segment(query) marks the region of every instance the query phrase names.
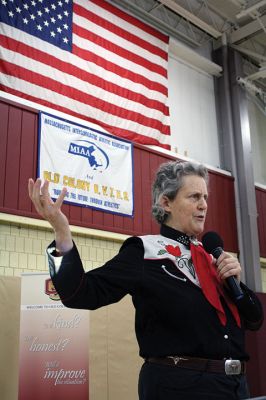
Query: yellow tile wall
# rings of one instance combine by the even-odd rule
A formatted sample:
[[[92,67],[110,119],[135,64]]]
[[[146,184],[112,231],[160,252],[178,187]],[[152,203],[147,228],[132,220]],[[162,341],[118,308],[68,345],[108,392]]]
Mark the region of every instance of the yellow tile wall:
[[[11,223],[8,220],[8,214],[3,219],[3,213],[0,216],[0,275],[9,276],[19,276],[23,273],[28,272],[48,272],[46,256],[46,247],[53,239],[53,233],[48,224],[42,221],[28,219],[26,218],[10,216]],[[126,239],[127,235],[119,235],[83,228],[72,227],[73,238],[79,250],[85,270],[89,270],[102,265],[117,254],[122,243]],[[266,294],[266,260],[262,259],[261,265],[262,285],[262,289]]]
[[[266,293],[266,266],[263,262],[261,270],[262,274],[262,292],[265,293]]]
[[[23,273],[32,272],[48,272],[48,265],[46,257],[46,250],[47,246],[53,239],[53,233],[51,229],[41,226],[24,225],[25,217],[19,224],[19,217],[15,217],[17,222],[0,221],[0,275],[11,276],[19,276]],[[108,260],[112,258],[118,252],[121,245],[126,236],[121,235],[121,240],[111,238],[111,233],[107,239],[94,237],[95,232],[91,233],[91,229],[80,228],[81,233],[73,232],[73,238],[80,252],[85,271],[102,265]],[[104,236],[104,232],[99,233]]]
[[[127,296],[117,304],[104,307],[90,313],[89,328],[89,399],[94,400],[117,400],[122,399],[135,400],[137,396],[137,388],[138,372],[143,361],[138,355],[138,348],[134,328],[134,310],[130,296]],[[53,232],[44,221],[33,220],[0,214],[0,275],[19,276],[26,272],[48,272],[48,267],[45,252],[47,246],[53,239]],[[85,270],[89,270],[99,266],[117,254],[121,245],[127,236],[76,227],[71,227],[74,239],[80,252]],[[7,347],[8,366],[12,366],[12,379],[7,381],[7,386],[17,393],[18,362],[13,369],[12,360],[17,359],[19,352],[19,295],[16,299],[17,316],[16,326],[9,337],[3,336],[3,346]],[[15,324],[12,318],[12,329]],[[14,308],[14,298],[12,298],[12,304]],[[12,281],[18,279],[13,277]],[[1,391],[1,400],[3,395]]]

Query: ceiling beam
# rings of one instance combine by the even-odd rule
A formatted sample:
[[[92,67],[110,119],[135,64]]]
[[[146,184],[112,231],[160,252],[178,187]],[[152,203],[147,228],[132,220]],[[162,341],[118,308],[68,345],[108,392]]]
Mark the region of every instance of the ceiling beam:
[[[205,0],[204,3],[205,5],[206,3],[207,8],[213,12],[217,15],[223,20],[224,20],[224,23],[227,23],[231,25],[231,26],[235,26],[236,24],[236,18],[228,15],[225,11],[226,10],[221,10],[221,9],[217,7],[212,4],[209,3]]]
[[[247,79],[253,81],[251,80],[256,80],[262,78],[266,78],[266,67],[262,68],[260,68],[259,71],[254,73],[250,75],[245,77]]]
[[[247,4],[247,0],[229,0],[230,2],[238,7],[245,7]]]
[[[266,0],[262,0],[252,6],[243,10],[239,13],[236,16],[237,19],[241,19],[241,18],[251,14],[252,12],[256,11],[261,7],[262,7],[266,4]]]
[[[265,63],[266,61],[266,57],[260,54],[250,50],[237,45],[230,45],[231,47],[239,52],[244,54],[254,59],[261,64],[262,62]]]
[[[107,0],[110,4],[114,4],[121,9],[129,12],[141,20],[147,23],[165,33],[177,39],[181,40],[185,43],[195,48],[200,46],[200,43],[195,40],[188,35],[186,35],[169,24],[165,22],[161,19],[155,16],[150,12],[148,12],[143,8],[128,0]]]
[[[265,93],[262,89],[254,84],[255,83],[249,82],[249,80],[247,78],[237,77],[237,83],[244,87],[251,92],[252,92],[256,95],[260,95],[261,98],[264,99],[266,94]]]
[[[183,43],[188,43],[184,39],[182,44],[181,41],[181,37],[176,29],[172,28],[168,23],[168,25],[143,9],[135,4],[130,2],[129,0],[109,0],[107,1],[113,4],[115,3],[120,9],[128,11],[135,16],[143,21],[148,23],[163,32],[170,35],[169,46],[169,56],[189,64],[194,67],[198,69],[214,76],[221,76],[222,72],[222,67],[216,64],[207,58],[203,57],[191,48],[191,41],[189,47]],[[194,47],[199,47],[201,43],[198,43],[192,39],[190,40],[193,41]]]
[[[264,29],[262,27],[258,20],[255,20],[234,31],[229,35],[229,40],[232,44],[241,42],[243,40],[253,36]],[[265,25],[266,23],[266,15],[259,18],[263,25]]]
[[[194,67],[211,75],[218,77],[222,75],[223,70],[221,66],[202,56],[186,46],[179,42],[170,38],[169,49],[169,56],[175,58],[179,61],[185,62]]]
[[[172,0],[159,0],[161,3],[179,15],[180,15],[187,20],[216,39],[220,38],[222,36],[222,32],[221,32],[217,30],[213,27],[187,10],[176,3]]]

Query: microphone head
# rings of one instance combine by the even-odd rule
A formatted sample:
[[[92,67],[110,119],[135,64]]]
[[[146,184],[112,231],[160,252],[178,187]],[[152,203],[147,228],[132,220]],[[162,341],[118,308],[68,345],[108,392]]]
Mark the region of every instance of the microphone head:
[[[209,254],[213,254],[213,251],[215,251],[215,249],[219,248],[223,249],[223,241],[220,236],[216,232],[212,231],[209,231],[204,234],[202,238],[202,243],[204,248]]]

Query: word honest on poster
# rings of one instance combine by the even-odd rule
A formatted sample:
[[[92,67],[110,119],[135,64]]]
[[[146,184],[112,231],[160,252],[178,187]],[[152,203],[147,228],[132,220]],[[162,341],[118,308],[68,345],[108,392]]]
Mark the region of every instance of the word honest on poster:
[[[75,310],[64,307],[59,297],[55,295],[49,274],[26,274],[22,276],[21,301],[20,348],[19,400],[32,400],[48,398],[52,400],[60,399],[69,400],[77,399],[82,400],[88,400],[88,329],[89,325],[88,312],[84,310]]]

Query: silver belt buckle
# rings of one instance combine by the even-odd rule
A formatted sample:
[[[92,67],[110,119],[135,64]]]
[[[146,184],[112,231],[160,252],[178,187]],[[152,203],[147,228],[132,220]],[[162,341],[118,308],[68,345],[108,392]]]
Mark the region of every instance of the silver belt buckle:
[[[225,360],[225,371],[226,375],[237,375],[241,374],[241,361],[239,360]]]

